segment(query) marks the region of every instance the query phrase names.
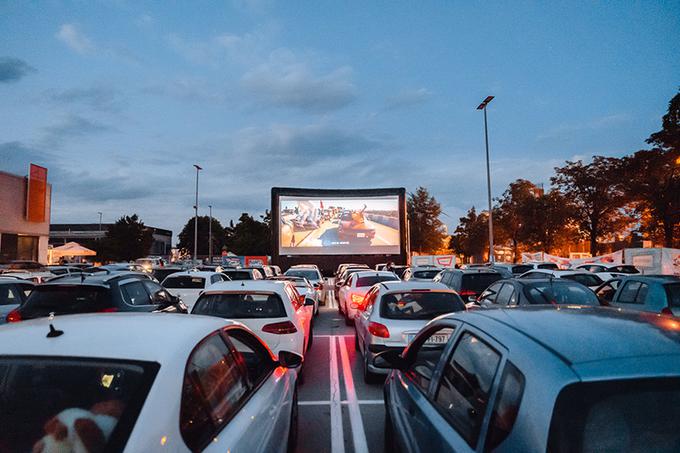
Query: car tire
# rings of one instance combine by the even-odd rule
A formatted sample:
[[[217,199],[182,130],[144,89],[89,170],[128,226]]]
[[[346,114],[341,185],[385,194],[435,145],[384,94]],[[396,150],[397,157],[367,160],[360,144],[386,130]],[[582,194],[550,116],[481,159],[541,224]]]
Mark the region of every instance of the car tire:
[[[365,353],[363,363],[363,376],[364,382],[368,384],[372,384],[379,383],[382,376],[378,374],[371,372],[368,367],[368,354]]]
[[[391,418],[389,414],[389,410],[386,406],[385,410],[384,433],[384,451],[387,452],[399,453],[399,449],[397,444],[395,440],[395,433]]]
[[[287,451],[290,453],[292,453],[296,450],[298,437],[298,401],[297,386],[294,392],[292,405],[291,412],[291,417],[289,429]]]

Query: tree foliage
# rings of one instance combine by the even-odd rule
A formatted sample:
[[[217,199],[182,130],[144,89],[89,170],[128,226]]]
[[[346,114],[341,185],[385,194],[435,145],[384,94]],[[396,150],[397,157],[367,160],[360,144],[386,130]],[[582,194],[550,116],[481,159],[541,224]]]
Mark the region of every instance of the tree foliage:
[[[264,216],[260,216],[262,221],[257,220],[247,213],[242,213],[237,223],[234,226],[233,222],[225,229],[226,249],[238,255],[271,255],[271,228],[270,230],[271,216],[267,210]]]
[[[199,256],[209,256],[210,216],[198,216],[198,243],[197,252]],[[193,254],[194,248],[194,233],[195,217],[191,217],[187,222],[178,236],[179,240],[178,247],[183,254]],[[225,229],[217,219],[212,217],[212,247],[213,255],[219,255],[226,242]]]
[[[423,187],[418,187],[415,193],[410,194],[407,202],[407,206],[410,229],[410,246],[412,251],[425,254],[434,253],[442,248],[446,236],[444,232],[444,227],[439,218],[442,211],[440,205],[432,195]]]
[[[147,255],[153,242],[152,233],[139,218],[136,213],[130,216],[123,216],[116,221],[108,230],[101,242],[99,255],[103,260],[116,261],[130,261]]]
[[[474,257],[478,261],[482,261],[484,252],[488,247],[488,213],[484,211],[478,214],[473,206],[467,213],[466,216],[459,219],[459,224],[450,239],[450,248],[456,253],[462,255],[466,258]]]

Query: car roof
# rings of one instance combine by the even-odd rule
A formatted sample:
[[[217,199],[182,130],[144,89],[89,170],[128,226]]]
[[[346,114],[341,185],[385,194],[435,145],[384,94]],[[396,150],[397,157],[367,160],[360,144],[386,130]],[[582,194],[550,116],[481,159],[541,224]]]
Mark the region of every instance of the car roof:
[[[446,271],[453,272],[458,272],[464,274],[493,274],[502,275],[499,271],[489,267],[476,267],[478,268],[455,269],[445,269]]]
[[[35,283],[29,280],[26,280],[14,277],[4,277],[0,276],[0,284],[15,284],[20,283],[34,285],[35,287]]]
[[[366,271],[361,271],[353,273],[359,278],[360,277],[375,276],[392,276],[397,275],[393,273],[395,272],[389,271],[364,270]]]
[[[468,320],[479,328],[488,328],[489,334],[498,338],[498,324],[502,324],[532,340],[558,356],[565,362],[570,364],[655,355],[671,355],[680,354],[680,322],[676,318],[649,313],[602,307],[571,306],[566,305],[557,307],[543,306],[481,310],[475,310],[454,316],[445,315],[453,319]]]
[[[180,276],[187,276],[207,278],[217,274],[222,274],[214,271],[181,271],[179,272],[175,272],[167,276],[166,278],[172,278]]]
[[[426,281],[414,281],[410,280],[408,281],[393,281],[381,282],[379,285],[386,290],[391,292],[396,291],[426,290],[428,289],[433,290],[445,290],[451,292],[456,292],[440,282]]]
[[[93,285],[106,285],[115,280],[119,280],[125,278],[131,278],[150,279],[145,273],[130,271],[110,272],[98,272],[91,274],[67,275],[59,276],[56,278],[43,283],[39,286],[62,285],[86,284]]]
[[[0,355],[35,355],[89,357],[129,359],[158,362],[162,364],[185,359],[197,343],[208,334],[222,327],[239,323],[215,317],[193,315],[162,313],[109,313],[105,314],[86,314],[57,316],[51,322],[49,318],[41,318],[4,325],[0,332]],[[55,338],[46,338],[50,323],[57,329],[65,333]]]
[[[673,275],[641,274],[624,274],[617,277],[618,278],[627,280],[631,279],[650,282],[657,283],[671,283],[680,281],[680,277]]]
[[[281,292],[286,284],[291,284],[290,282],[283,280],[273,280],[264,279],[260,280],[243,280],[231,281],[217,282],[213,284],[204,291],[204,293],[217,293],[227,291],[256,291]]]

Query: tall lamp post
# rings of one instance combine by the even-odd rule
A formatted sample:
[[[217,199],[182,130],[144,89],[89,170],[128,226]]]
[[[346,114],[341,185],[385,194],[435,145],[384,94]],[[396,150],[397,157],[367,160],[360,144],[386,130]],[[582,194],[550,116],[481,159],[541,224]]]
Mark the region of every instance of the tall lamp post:
[[[103,213],[102,212],[98,212],[99,218],[99,230],[100,236],[101,236],[102,226],[102,217]],[[101,239],[102,238],[100,237],[97,239]]]
[[[212,264],[212,205],[209,205],[209,218],[210,216],[209,223],[209,264]]]
[[[194,243],[193,260],[196,261],[197,257],[197,252],[198,230],[198,188],[199,172],[203,168],[196,164],[193,165],[196,169],[196,182],[195,199],[195,203],[194,207],[195,211],[195,218],[194,239]]]
[[[494,96],[487,96],[477,108],[477,110],[483,110],[484,114],[484,129],[485,137],[486,159],[487,182],[488,196],[488,223],[489,245],[489,259],[492,264],[495,260],[494,258],[493,223],[492,208],[491,185],[490,169],[489,150],[487,119],[487,106],[494,98]]]

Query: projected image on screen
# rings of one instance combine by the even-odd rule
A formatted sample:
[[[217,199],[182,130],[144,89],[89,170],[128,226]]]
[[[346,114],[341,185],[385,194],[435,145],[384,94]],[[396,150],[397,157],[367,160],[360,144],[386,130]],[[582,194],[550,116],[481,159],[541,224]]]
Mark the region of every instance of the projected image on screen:
[[[300,197],[282,196],[279,200],[280,211],[279,240],[279,253],[292,255],[311,254],[398,254],[400,243],[398,196],[347,198],[338,197],[334,198]]]

